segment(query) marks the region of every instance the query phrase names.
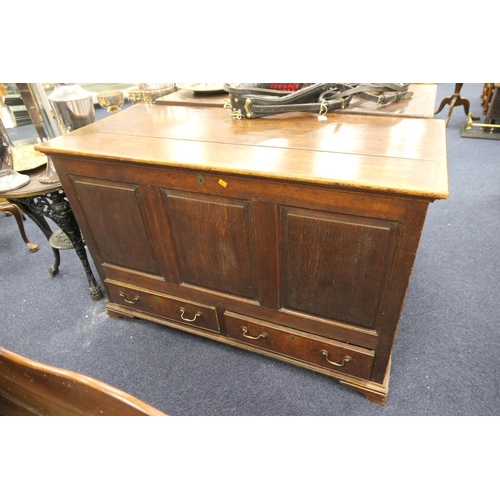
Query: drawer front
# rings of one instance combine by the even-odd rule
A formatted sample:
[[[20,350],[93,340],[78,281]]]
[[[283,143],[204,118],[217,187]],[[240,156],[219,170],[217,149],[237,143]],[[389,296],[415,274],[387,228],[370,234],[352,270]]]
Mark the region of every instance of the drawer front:
[[[144,290],[107,282],[108,289],[110,294],[110,300],[114,303],[159,316],[163,318],[187,325],[217,332],[221,332],[218,320],[216,308],[170,296],[161,293],[149,292]]]
[[[224,316],[228,337],[253,346],[258,349],[267,350],[328,369],[365,379],[369,379],[374,355],[373,351],[323,338],[293,329],[258,320],[226,311]]]

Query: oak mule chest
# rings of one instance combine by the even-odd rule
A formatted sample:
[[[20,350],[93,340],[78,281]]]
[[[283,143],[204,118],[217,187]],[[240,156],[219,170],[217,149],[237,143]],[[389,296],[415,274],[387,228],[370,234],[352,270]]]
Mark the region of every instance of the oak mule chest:
[[[323,119],[311,114],[290,114],[254,120],[233,120],[226,109],[137,105],[37,147],[52,159],[108,296],[107,311],[111,317],[135,317],[150,320],[297,365],[332,377],[364,394],[369,400],[383,404],[387,397],[392,347],[429,203],[448,196],[448,182],[445,125],[441,120],[332,114]]]

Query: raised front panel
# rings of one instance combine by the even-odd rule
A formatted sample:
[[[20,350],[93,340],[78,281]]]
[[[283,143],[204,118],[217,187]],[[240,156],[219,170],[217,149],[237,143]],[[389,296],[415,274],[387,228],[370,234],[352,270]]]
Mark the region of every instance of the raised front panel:
[[[257,275],[255,263],[255,238],[252,221],[251,202],[244,200],[237,200],[191,193],[163,190],[164,199],[179,269],[181,283],[251,299],[257,299]]]
[[[282,278],[282,308],[364,327],[375,328],[379,307],[385,295],[390,266],[394,252],[399,224],[395,222],[378,220],[310,210],[281,207]]]
[[[147,231],[148,226],[146,218],[143,214],[141,194],[138,186],[134,184],[100,181],[70,175],[76,193],[93,240],[94,245],[98,250],[103,264],[112,264],[151,274],[158,274],[157,265],[152,250]]]

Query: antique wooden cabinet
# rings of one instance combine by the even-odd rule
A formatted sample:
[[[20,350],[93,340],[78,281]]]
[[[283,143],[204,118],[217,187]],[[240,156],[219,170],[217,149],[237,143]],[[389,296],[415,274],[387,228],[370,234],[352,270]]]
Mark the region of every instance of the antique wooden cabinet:
[[[139,104],[37,148],[51,156],[109,298],[107,309],[111,317],[140,317],[297,365],[335,378],[378,403],[384,403],[387,395],[392,347],[429,203],[448,196],[446,141],[444,121],[437,120],[333,114],[321,119],[311,114],[290,114],[254,120],[233,120],[227,110],[147,105]]]

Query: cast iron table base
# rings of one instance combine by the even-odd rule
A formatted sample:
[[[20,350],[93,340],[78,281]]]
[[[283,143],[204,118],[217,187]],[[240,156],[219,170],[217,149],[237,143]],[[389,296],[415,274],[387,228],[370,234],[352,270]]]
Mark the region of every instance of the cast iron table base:
[[[103,296],[99,285],[94,278],[87,256],[84,243],[82,239],[79,227],[63,190],[60,189],[54,192],[21,198],[17,198],[9,201],[18,205],[22,210],[41,230],[49,242],[53,232],[44,217],[46,217],[50,219],[67,235],[83,265],[88,280],[90,296],[94,300],[100,300]],[[58,249],[52,247],[55,258],[55,264],[48,269],[52,277],[58,273],[60,261],[60,254]]]

